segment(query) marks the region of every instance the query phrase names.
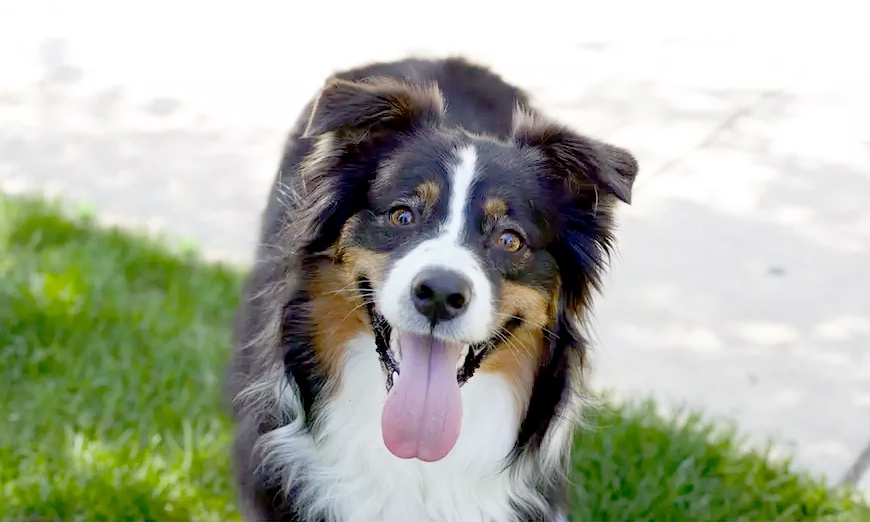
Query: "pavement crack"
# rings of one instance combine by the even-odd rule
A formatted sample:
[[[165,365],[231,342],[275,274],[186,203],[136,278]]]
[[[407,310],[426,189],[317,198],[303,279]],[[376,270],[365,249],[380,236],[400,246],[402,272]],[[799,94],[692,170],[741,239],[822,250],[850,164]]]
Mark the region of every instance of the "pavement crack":
[[[840,486],[852,486],[856,485],[870,468],[870,440],[850,467],[846,472],[840,482]]]
[[[734,124],[746,116],[750,115],[770,100],[782,95],[785,91],[784,89],[763,91],[753,100],[736,109],[725,117],[719,124],[714,127],[700,140],[682,154],[672,158],[665,162],[647,176],[647,179],[669,170],[682,162],[688,156],[697,150],[702,149],[712,144],[721,134],[734,126]]]

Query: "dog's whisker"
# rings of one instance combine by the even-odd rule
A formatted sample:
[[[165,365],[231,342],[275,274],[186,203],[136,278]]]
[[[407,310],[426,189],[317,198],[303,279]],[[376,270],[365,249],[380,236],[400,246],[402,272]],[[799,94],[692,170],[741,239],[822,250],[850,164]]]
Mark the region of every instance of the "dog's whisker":
[[[495,314],[497,318],[506,322],[513,320],[521,321],[525,321],[525,318],[522,316],[504,313],[496,310]],[[535,327],[550,335],[555,335],[555,332],[549,328],[545,326],[536,326]]]
[[[527,348],[512,332],[503,330],[496,333],[499,337],[507,346],[509,350],[514,356],[519,363],[520,361],[519,354],[524,352],[529,355],[533,355],[531,349]],[[518,342],[520,346],[516,346]]]

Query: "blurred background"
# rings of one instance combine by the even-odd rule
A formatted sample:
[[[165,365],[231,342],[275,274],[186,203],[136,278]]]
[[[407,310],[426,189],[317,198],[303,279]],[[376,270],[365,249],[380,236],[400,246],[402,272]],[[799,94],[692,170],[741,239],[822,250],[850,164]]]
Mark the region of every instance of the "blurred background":
[[[623,397],[655,397],[662,407],[688,406],[735,423],[756,444],[772,439],[781,452],[794,455],[799,466],[834,483],[859,480],[870,441],[870,74],[867,67],[870,38],[860,1],[715,1],[703,2],[649,1],[493,3],[447,0],[424,3],[372,0],[362,3],[153,1],[147,2],[0,0],[0,190],[8,194],[44,193],[92,207],[100,221],[166,234],[175,241],[196,243],[207,256],[245,266],[252,258],[260,212],[276,169],[284,136],[298,113],[332,71],[374,60],[457,53],[481,61],[531,93],[537,105],[579,130],[633,150],[642,165],[632,205],[620,210],[620,249],[595,314],[595,387]]]

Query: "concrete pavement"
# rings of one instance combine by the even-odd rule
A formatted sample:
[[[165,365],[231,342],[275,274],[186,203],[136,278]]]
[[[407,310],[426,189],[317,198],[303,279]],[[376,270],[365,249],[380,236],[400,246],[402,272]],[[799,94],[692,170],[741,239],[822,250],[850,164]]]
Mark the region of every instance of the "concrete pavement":
[[[802,467],[835,483],[841,480],[870,441],[870,206],[870,103],[870,78],[860,65],[870,40],[850,2],[709,2],[612,2],[607,4],[538,2],[535,12],[501,12],[473,2],[445,1],[421,19],[404,4],[378,0],[334,9],[341,17],[326,24],[306,17],[323,10],[270,2],[218,3],[154,1],[137,8],[103,1],[13,3],[0,1],[0,189],[9,192],[44,191],[95,206],[103,220],[196,240],[210,257],[245,263],[251,258],[258,218],[288,125],[330,71],[366,60],[460,52],[487,62],[510,79],[532,90],[540,105],[578,129],[632,148],[642,163],[633,205],[622,211],[620,251],[596,311],[596,385],[626,397],[654,396],[665,405],[686,405],[735,423],[758,444],[770,438]]]

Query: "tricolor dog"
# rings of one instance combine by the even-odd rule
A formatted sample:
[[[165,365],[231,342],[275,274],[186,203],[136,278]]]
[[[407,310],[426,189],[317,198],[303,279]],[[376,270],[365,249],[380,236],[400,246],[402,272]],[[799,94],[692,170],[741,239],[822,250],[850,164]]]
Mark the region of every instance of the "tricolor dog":
[[[620,202],[629,203],[638,165],[629,151],[572,131],[533,108],[526,94],[487,69],[458,58],[374,64],[333,75],[307,107],[289,137],[263,218],[257,261],[247,283],[236,326],[235,351],[229,385],[237,429],[235,451],[242,509],[246,519],[306,522],[468,522],[549,521],[564,518],[571,440],[585,401],[586,342],[582,323],[614,243],[613,214]]]

